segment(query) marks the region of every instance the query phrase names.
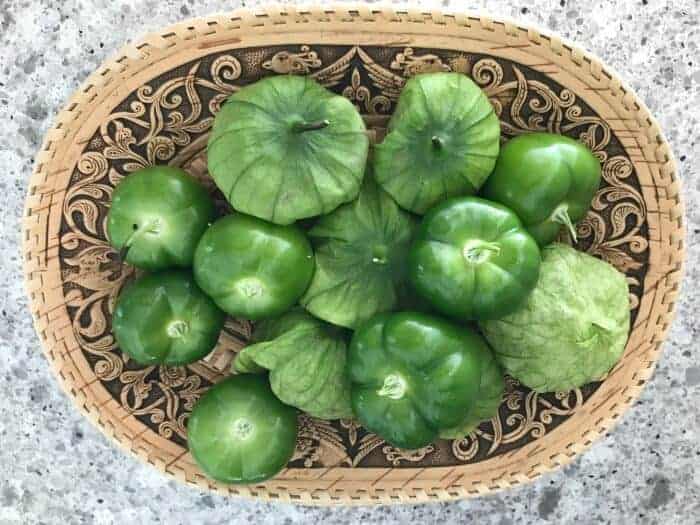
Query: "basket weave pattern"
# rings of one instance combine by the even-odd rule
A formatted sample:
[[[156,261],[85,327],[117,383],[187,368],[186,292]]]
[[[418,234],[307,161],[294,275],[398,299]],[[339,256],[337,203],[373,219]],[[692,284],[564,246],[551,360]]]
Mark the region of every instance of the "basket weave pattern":
[[[670,322],[680,283],[684,233],[680,189],[669,147],[645,107],[598,60],[538,31],[482,17],[367,8],[287,9],[190,20],[128,47],[93,74],[60,114],[39,152],[26,203],[24,238],[25,275],[37,332],[64,389],[105,434],[145,461],[186,482],[232,494],[315,504],[335,504],[438,500],[467,497],[525,482],[570,460],[606,431],[638,395],[653,369]],[[185,424],[194,401],[225,371],[234,352],[244,345],[250,334],[249,322],[230,319],[216,351],[203,362],[184,368],[138,367],[115,348],[109,325],[110,312],[122,283],[132,277],[132,269],[119,267],[104,237],[104,221],[113,187],[126,174],[148,164],[165,163],[182,166],[210,187],[224,213],[228,207],[206,175],[205,144],[212,116],[231,91],[266,74],[305,73],[354,102],[379,137],[406,78],[420,72],[449,70],[468,74],[485,90],[501,119],[504,138],[537,128],[563,133],[588,143],[603,164],[604,182],[587,217],[579,226],[579,247],[607,260],[629,276],[634,325],[623,359],[605,380],[568,393],[536,395],[511,380],[499,416],[463,440],[442,441],[418,451],[397,451],[350,421],[323,422],[302,416],[297,450],[288,468],[274,479],[256,486],[221,486],[204,477],[187,452]]]

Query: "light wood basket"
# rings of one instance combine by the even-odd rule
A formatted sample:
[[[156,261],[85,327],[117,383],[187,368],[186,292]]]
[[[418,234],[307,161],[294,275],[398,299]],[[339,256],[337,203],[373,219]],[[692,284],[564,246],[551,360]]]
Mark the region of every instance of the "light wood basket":
[[[329,8],[270,8],[186,21],[127,46],[93,73],[58,115],[38,154],[26,201],[23,230],[23,253],[26,285],[37,332],[61,386],[105,435],[144,461],[185,482],[227,494],[319,505],[438,501],[478,495],[524,483],[569,462],[609,429],[639,394],[655,367],[679,291],[684,248],[683,211],[680,186],[670,148],[646,107],[613,71],[590,55],[552,35],[516,23],[480,16],[347,5]],[[458,70],[473,77],[485,90],[502,118],[504,137],[538,128],[567,134],[587,143],[601,159],[605,181],[587,218],[579,226],[579,248],[610,261],[629,276],[634,323],[624,357],[604,381],[569,393],[536,395],[511,380],[499,416],[462,441],[442,441],[418,451],[397,451],[350,421],[322,422],[303,416],[297,451],[289,467],[272,480],[255,486],[224,486],[207,479],[196,467],[184,444],[187,413],[201,393],[224,374],[233,353],[245,343],[251,327],[244,321],[230,320],[215,352],[203,362],[184,368],[138,368],[116,349],[108,321],[115,296],[132,271],[119,265],[105,240],[104,220],[113,186],[127,173],[152,162],[180,165],[214,189],[207,175],[205,145],[212,114],[236,87],[269,73],[305,73],[354,101],[372,127],[380,133],[406,77],[421,71]]]

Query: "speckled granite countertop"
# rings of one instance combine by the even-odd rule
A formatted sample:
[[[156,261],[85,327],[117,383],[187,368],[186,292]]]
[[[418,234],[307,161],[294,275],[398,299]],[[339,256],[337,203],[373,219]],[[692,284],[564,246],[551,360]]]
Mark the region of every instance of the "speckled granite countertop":
[[[121,452],[75,410],[50,373],[33,329],[22,284],[18,226],[34,155],[57,110],[90,72],[126,41],[186,17],[226,11],[246,2],[211,0],[0,0],[0,249],[0,393],[0,524],[75,524],[183,524],[324,522],[329,523],[460,523],[468,521],[498,525],[542,523],[689,524],[700,521],[700,422],[696,398],[700,393],[700,366],[697,347],[700,265],[700,183],[698,179],[700,83],[699,33],[700,6],[696,0],[587,0],[469,1],[469,8],[488,8],[491,13],[509,15],[554,30],[600,56],[620,73],[648,105],[661,124],[677,156],[688,212],[688,260],[684,294],[657,373],[636,404],[609,435],[566,469],[543,477],[534,484],[504,493],[462,502],[396,507],[316,509],[221,498],[180,485]],[[462,8],[461,2],[444,1],[440,4],[421,3],[422,7]]]

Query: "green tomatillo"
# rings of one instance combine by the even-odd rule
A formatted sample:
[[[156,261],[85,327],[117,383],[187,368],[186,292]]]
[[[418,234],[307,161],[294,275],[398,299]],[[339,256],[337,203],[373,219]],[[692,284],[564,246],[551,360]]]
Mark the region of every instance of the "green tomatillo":
[[[208,160],[209,172],[234,209],[279,224],[289,224],[301,219],[327,213],[343,203],[353,200],[358,194],[363,178],[369,145],[364,122],[351,101],[326,89],[309,77],[286,75],[269,77],[241,88],[230,97],[216,116],[208,145]]]
[[[167,166],[156,166],[143,169],[127,176],[115,188],[107,220],[107,230],[111,245],[121,252],[122,258],[134,266],[151,271],[161,270],[173,267],[191,267],[195,249],[201,236],[215,215],[215,207],[205,188],[181,169]]]
[[[566,227],[572,238],[576,240],[575,223],[584,217],[600,184],[601,172],[600,162],[586,146],[568,137],[549,133],[530,133],[513,138],[503,147],[493,172],[482,189],[481,195],[488,199],[501,203],[514,210],[530,233],[542,247],[556,239],[562,226]]]
[[[389,123],[388,133],[383,142],[377,146],[373,164],[377,181],[403,208],[421,214],[442,200],[453,196],[476,193],[493,169],[499,150],[500,123],[484,92],[467,76],[457,73],[430,73],[415,76],[408,80],[401,94],[395,111]]]
[[[270,385],[276,396],[285,403],[296,407],[315,418],[330,419],[353,417],[350,402],[349,386],[345,372],[347,345],[347,337],[342,329],[319,320],[300,308],[296,308],[275,319],[262,321],[256,324],[251,343],[240,351],[233,362],[232,371],[236,373],[258,373],[269,371]]]
[[[410,214],[400,209],[387,193],[377,186],[370,174],[367,174],[358,199],[340,207],[333,212],[320,218],[309,233],[315,249],[316,270],[310,285],[300,302],[313,315],[337,325],[354,328],[377,313],[394,309],[403,298],[402,293],[406,287],[406,260],[411,238],[417,222]]]
[[[458,197],[444,202],[431,210],[424,218],[411,248],[408,267],[409,276],[417,292],[443,314],[463,320],[494,319],[512,312],[522,304],[537,282],[540,260],[539,246],[523,227],[516,215],[505,206],[476,197]]]
[[[195,253],[194,274],[198,284],[223,310],[233,316],[256,320],[275,317],[283,313],[296,303],[308,286],[314,271],[313,253],[310,244],[300,229],[293,225],[281,226],[242,214],[233,214],[218,220],[204,233]]]
[[[471,433],[483,421],[489,420],[498,414],[498,410],[502,400],[505,387],[505,380],[503,372],[491,349],[487,348],[488,352],[484,354],[484,359],[482,365],[482,372],[479,393],[472,412],[467,419],[457,426],[439,431],[442,439],[461,439]]]
[[[536,392],[567,391],[601,379],[617,362],[625,350],[630,328],[630,306],[628,285],[626,276],[608,263],[564,244],[554,243],[543,249],[541,271],[539,281],[523,306],[511,314],[500,319],[479,322],[480,329],[492,347],[495,356],[507,373]]]
[[[226,483],[246,484],[259,482],[272,477],[285,467],[294,452],[297,432],[297,411],[278,400],[272,392],[265,375],[232,376],[210,388],[197,403],[192,412],[187,425],[188,444],[193,457],[204,472],[213,479]]]
[[[147,365],[162,363],[168,365],[182,365],[196,361],[207,355],[216,344],[225,319],[224,313],[199,288],[189,273],[184,271],[166,271],[147,275],[126,286],[118,298],[112,320],[113,331],[120,348],[140,364]]]
[[[381,314],[373,318],[355,332],[348,353],[348,375],[351,385],[351,400],[354,413],[362,424],[391,444],[400,448],[413,449],[427,445],[438,437],[440,431],[462,424],[470,415],[478,398],[484,355],[489,351],[481,337],[469,329],[457,326],[434,316],[412,312]]]

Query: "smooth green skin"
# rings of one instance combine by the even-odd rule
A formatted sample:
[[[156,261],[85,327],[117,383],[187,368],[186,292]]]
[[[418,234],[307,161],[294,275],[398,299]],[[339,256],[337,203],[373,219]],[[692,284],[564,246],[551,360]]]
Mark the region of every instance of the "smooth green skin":
[[[411,239],[417,224],[412,216],[399,208],[389,195],[376,185],[369,173],[357,200],[340,207],[330,214],[322,217],[310,231],[309,235],[314,245],[316,268],[311,284],[300,302],[313,315],[336,325],[353,328],[363,323],[377,313],[394,310],[399,303],[406,287],[406,259]]]
[[[625,275],[606,262],[564,244],[555,243],[543,249],[540,279],[522,308],[510,315],[498,320],[480,322],[479,326],[505,371],[525,385],[538,392],[567,391],[601,379],[617,362],[624,351],[629,334],[630,318],[629,290]]]
[[[461,320],[494,319],[515,311],[525,300],[537,281],[540,263],[540,252],[536,242],[522,226],[517,216],[510,210],[499,204],[475,197],[458,197],[444,202],[433,209],[425,216],[410,250],[408,268],[410,280],[418,293],[431,303],[434,308],[444,314]]]
[[[279,226],[244,214],[233,214],[218,220],[203,235],[195,253],[194,264],[194,274],[198,284],[216,303],[223,310],[233,316],[256,320],[275,317],[283,313],[296,303],[308,286],[314,271],[314,261],[311,245],[299,228],[293,225]]]
[[[481,195],[488,199],[501,203],[514,210],[528,230],[542,247],[556,239],[562,226],[566,226],[572,238],[576,241],[575,223],[584,217],[600,184],[601,172],[600,162],[586,146],[568,137],[549,133],[531,133],[513,138],[503,147],[493,172],[482,189]]]
[[[313,417],[324,419],[353,418],[350,402],[350,390],[345,371],[346,365],[347,341],[345,331],[319,320],[300,308],[296,308],[276,319],[261,322],[256,325],[252,343],[237,354],[232,366],[233,373],[259,373],[269,369],[270,384],[275,395],[285,403],[296,407]]]
[[[492,351],[489,349],[488,353],[484,356],[484,360],[481,378],[479,394],[475,404],[474,409],[468,418],[461,424],[455,427],[441,430],[440,437],[444,439],[462,439],[476,429],[482,421],[489,420],[498,414],[498,410],[502,400],[505,387],[505,381],[503,371],[494,356]]]
[[[189,272],[172,270],[147,275],[128,285],[119,295],[112,319],[112,328],[119,347],[138,363],[148,365],[163,363],[167,365],[182,365],[194,362],[205,356],[215,347],[226,316],[199,288]]]
[[[374,158],[374,166],[377,182],[404,208],[420,215],[439,202],[449,197],[476,193],[493,169],[499,152],[500,123],[484,92],[465,75],[454,73],[429,73],[415,76],[408,80],[401,94],[395,111],[389,123],[389,132],[382,143],[377,146]]]
[[[156,166],[143,169],[127,176],[115,188],[107,220],[107,230],[111,245],[126,254],[126,261],[133,266],[151,271],[156,271],[176,267],[191,267],[195,249],[201,236],[215,216],[215,207],[205,188],[181,169],[165,166]]]
[[[488,349],[481,337],[469,329],[457,326],[434,316],[412,312],[403,312],[392,314],[379,314],[356,331],[350,345],[348,355],[348,374],[351,384],[352,410],[363,425],[396,447],[408,449],[420,448],[435,440],[441,430],[453,427],[465,421],[472,412],[479,393],[483,357]]]
[[[353,200],[358,194],[363,178],[369,145],[364,122],[354,106],[349,100],[326,89],[309,77],[283,75],[266,78],[242,88],[231,96],[216,116],[208,145],[208,164],[209,172],[234,209],[279,224],[290,224],[299,219],[328,213],[341,204]],[[319,128],[304,130],[305,125]]]
[[[272,393],[266,375],[231,376],[210,388],[197,403],[190,416],[187,427],[189,449],[201,469],[211,478],[226,483],[244,484],[260,482],[274,476],[285,467],[294,452],[297,432],[297,411],[278,400]]]

